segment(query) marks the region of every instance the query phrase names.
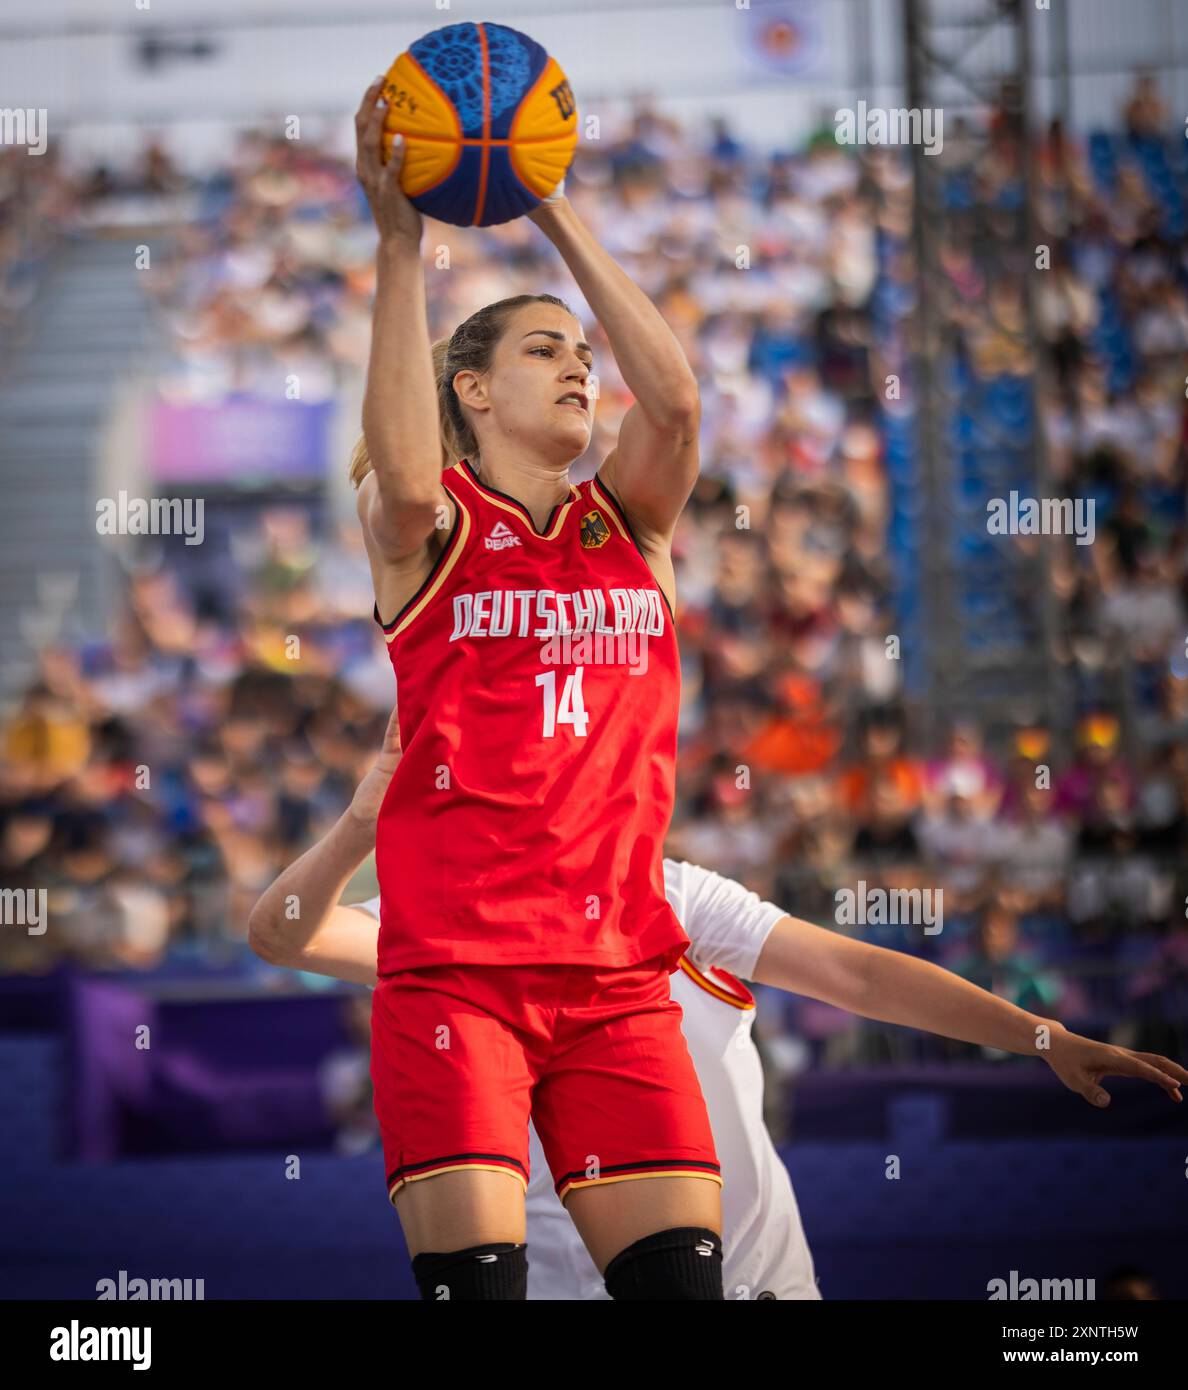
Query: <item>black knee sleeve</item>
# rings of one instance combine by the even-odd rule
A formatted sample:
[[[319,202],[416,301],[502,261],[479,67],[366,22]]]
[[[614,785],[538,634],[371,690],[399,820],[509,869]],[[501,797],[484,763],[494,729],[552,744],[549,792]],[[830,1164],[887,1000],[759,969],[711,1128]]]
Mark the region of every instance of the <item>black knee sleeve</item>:
[[[527,1296],[527,1260],[525,1244],[493,1243],[445,1253],[425,1252],[412,1259],[413,1271],[422,1299],[432,1301],[463,1300],[525,1300]]]
[[[707,1228],[683,1227],[665,1230],[636,1241],[617,1255],[608,1265],[604,1276],[605,1286],[613,1299],[627,1301],[724,1301],[722,1278],[722,1241],[717,1234]]]

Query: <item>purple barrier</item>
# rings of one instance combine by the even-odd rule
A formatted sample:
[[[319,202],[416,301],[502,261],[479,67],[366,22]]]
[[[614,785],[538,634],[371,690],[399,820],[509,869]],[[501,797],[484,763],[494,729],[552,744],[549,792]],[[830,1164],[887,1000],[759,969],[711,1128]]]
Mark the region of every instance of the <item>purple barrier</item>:
[[[1062,1085],[1046,1065],[1031,1060],[987,1065],[945,1065],[810,1073],[798,1079],[790,1090],[791,1136],[796,1142],[880,1139],[902,1131],[928,1131],[937,1141],[988,1138],[1148,1137],[1183,1133],[1183,1114],[1159,1088],[1132,1079],[1107,1077],[1105,1084],[1113,1099],[1107,1112],[1099,1111]]]
[[[156,1008],[146,997],[115,984],[94,980],[74,981],[70,990],[70,1079],[71,1115],[77,1156],[92,1161],[112,1160],[123,1152],[123,1122],[125,1114],[147,1107],[151,1103],[153,1051],[137,1047],[138,1031],[147,1027],[150,1045],[156,1031]]]
[[[353,1074],[366,1078],[365,1046],[347,1027],[345,994],[227,998],[224,983],[221,997],[194,999],[195,987],[125,980],[81,979],[71,986],[70,1089],[76,1155],[93,1161],[132,1155],[240,1150],[301,1144],[309,1148],[330,1148],[335,1134],[320,1087],[320,1068],[333,1054]],[[1180,1134],[1181,1115],[1160,1090],[1138,1080],[1110,1079],[1113,1104],[1103,1113],[1063,1087],[1042,1063],[1029,1061],[996,1065],[956,1065],[814,1073],[799,1078],[786,1094],[792,1120],[788,1137],[797,1142],[877,1142],[890,1138],[936,1143],[986,1139],[1158,1136]],[[136,1047],[140,1028],[147,1027],[148,1049]]]
[[[61,1028],[65,993],[69,972],[64,968],[59,968],[47,974],[34,976],[16,975],[0,975],[0,1026],[4,1033],[49,1033]]]
[[[318,1081],[318,1067],[330,1054],[353,1046],[343,1025],[343,996],[183,1000],[153,997],[146,988],[86,979],[72,984],[70,1013],[71,1103],[76,1156],[94,1162],[128,1155],[247,1149],[293,1144],[328,1149],[335,1132],[325,1112]]]

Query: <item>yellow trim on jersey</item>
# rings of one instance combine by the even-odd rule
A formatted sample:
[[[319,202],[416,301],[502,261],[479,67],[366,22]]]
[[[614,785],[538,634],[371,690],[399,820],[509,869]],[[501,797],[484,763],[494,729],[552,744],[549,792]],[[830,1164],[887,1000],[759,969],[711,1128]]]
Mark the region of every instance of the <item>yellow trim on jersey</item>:
[[[456,564],[466,545],[472,526],[470,515],[465,506],[457,496],[452,497],[459,511],[458,533],[454,539],[451,552],[428,587],[412,609],[408,611],[391,633],[384,632],[386,641],[389,645],[424,609],[440,588]]]
[[[588,1179],[584,1178],[570,1180],[558,1191],[558,1196],[561,1201],[576,1187],[584,1188],[597,1185],[606,1185],[631,1180],[658,1177],[693,1177],[711,1180],[722,1186],[724,1181],[718,1173],[686,1169],[675,1170],[655,1170]]]
[[[548,540],[554,539],[559,532],[572,506],[580,497],[580,493],[574,485],[570,483],[570,499],[562,505],[558,512],[556,520],[552,529],[541,538]]]
[[[606,510],[610,515],[614,524],[623,538],[634,545],[632,538],[624,526],[617,507],[606,495],[595,478],[591,480],[591,494],[596,496],[600,506]]]
[[[755,1009],[754,999],[744,1000],[724,987],[718,985],[694,966],[683,956],[679,962],[681,969],[703,990],[743,1011]]]
[[[432,1168],[423,1172],[403,1177],[388,1190],[390,1202],[404,1185],[448,1172],[463,1170],[479,1170],[506,1173],[519,1179],[527,1194],[528,1182],[522,1173],[510,1166],[477,1162],[459,1162]]]
[[[537,539],[548,540],[556,538],[574,502],[580,498],[580,493],[576,486],[570,483],[570,497],[566,502],[560,505],[552,528],[546,533],[538,533],[522,505],[513,504],[490,490],[468,472],[460,461],[453,469],[465,477],[487,502],[508,512],[527,524],[529,533]]]

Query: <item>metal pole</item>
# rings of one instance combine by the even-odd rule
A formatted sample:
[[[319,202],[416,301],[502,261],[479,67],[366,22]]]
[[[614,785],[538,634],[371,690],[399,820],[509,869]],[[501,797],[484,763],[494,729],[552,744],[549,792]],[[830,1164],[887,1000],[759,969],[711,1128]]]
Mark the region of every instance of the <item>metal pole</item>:
[[[1070,136],[1073,119],[1073,91],[1072,87],[1068,19],[1068,5],[1059,2],[1054,9],[1046,12],[1053,27],[1052,36],[1052,69],[1055,80],[1055,108],[1066,134]]]
[[[1023,146],[1023,166],[1025,173],[1025,252],[1030,262],[1030,271],[1024,278],[1024,295],[1028,333],[1034,359],[1032,381],[1033,458],[1038,497],[1051,497],[1053,480],[1040,413],[1050,373],[1042,346],[1036,304],[1035,275],[1047,273],[1034,266],[1041,232],[1036,211],[1036,175],[1031,146],[1035,135],[1032,114],[1033,78],[1029,10],[1020,0],[1011,0],[1017,12],[1019,91],[1019,133]],[[1053,551],[1040,539],[1037,566],[1039,571],[1045,715],[1061,757],[1066,753],[1069,734],[1066,704],[1057,653],[1060,615],[1052,577]]]
[[[917,289],[914,356],[916,431],[924,489],[927,530],[920,538],[926,587],[925,602],[928,675],[925,708],[931,736],[937,737],[950,711],[950,668],[962,660],[953,642],[950,601],[953,578],[948,556],[953,539],[949,514],[948,470],[944,465],[940,434],[941,396],[938,384],[938,356],[944,333],[934,289],[936,213],[929,162],[920,143],[912,146],[913,190],[913,234]],[[907,105],[921,110],[929,106],[925,42],[927,0],[904,0],[904,23]]]

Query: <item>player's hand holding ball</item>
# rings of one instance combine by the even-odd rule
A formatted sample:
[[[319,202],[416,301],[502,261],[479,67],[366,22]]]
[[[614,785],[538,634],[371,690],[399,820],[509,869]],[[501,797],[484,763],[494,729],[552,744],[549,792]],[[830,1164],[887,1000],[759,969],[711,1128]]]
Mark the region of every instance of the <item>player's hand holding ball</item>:
[[[405,155],[405,142],[401,136],[393,140],[390,155],[385,163],[382,154],[383,133],[388,104],[381,97],[385,79],[379,77],[367,89],[355,118],[357,146],[356,172],[367,197],[381,240],[405,239],[419,246],[423,225],[422,215],[412,204],[401,187],[401,172]]]
[[[537,208],[525,214],[530,221],[538,222],[542,216],[546,216],[565,202],[565,179],[563,178],[551,195],[545,197]]]

